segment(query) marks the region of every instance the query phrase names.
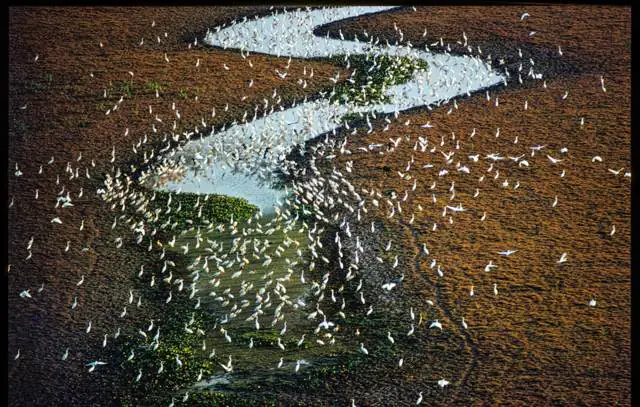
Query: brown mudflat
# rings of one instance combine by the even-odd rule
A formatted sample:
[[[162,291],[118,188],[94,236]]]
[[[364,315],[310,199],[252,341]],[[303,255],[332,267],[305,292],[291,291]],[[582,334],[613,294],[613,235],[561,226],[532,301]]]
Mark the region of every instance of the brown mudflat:
[[[389,138],[404,138],[397,149],[383,158],[361,152],[347,159],[354,161],[353,174],[366,174],[356,185],[394,191],[400,196],[414,184],[399,177],[413,156],[411,175],[419,181],[416,190],[406,202],[401,223],[407,232],[404,244],[417,254],[424,242],[444,269],[445,277],[439,280],[426,259],[407,277],[411,283],[429,279],[423,299],[434,299],[437,290],[445,316],[441,321],[459,335],[470,351],[456,373],[444,371],[459,385],[436,398],[445,405],[630,405],[630,181],[622,175],[630,170],[630,9],[614,7],[549,6],[538,7],[427,7],[359,18],[344,24],[332,24],[322,28],[335,34],[339,27],[347,38],[365,30],[392,43],[400,37],[392,26],[395,22],[415,48],[441,41],[462,53],[463,30],[476,55],[478,46],[497,68],[502,57],[515,75],[519,63],[518,48],[522,50],[526,76],[529,56],[546,79],[546,90],[540,81],[525,80],[522,87],[513,79],[507,88],[500,86],[490,90],[491,101],[482,93],[450,103],[432,111],[422,108],[400,116],[385,132],[376,131],[359,143],[354,139],[352,149],[367,143],[389,144]],[[410,404],[420,389],[434,388],[442,369],[426,360],[419,373],[408,369],[404,381],[394,380],[366,389],[368,379],[354,381],[355,393],[363,392],[363,405],[388,404],[385,394],[393,387],[393,394]],[[471,176],[453,171],[441,179],[436,172],[446,164],[442,153],[429,154],[431,147],[455,152],[453,159],[471,167]],[[449,203],[452,180],[457,196],[451,205],[462,204],[468,211],[442,216],[443,206]],[[468,154],[505,156],[488,174],[489,161],[470,162]],[[531,167],[520,167],[505,157],[523,155]],[[429,139],[428,151],[413,150],[419,136]],[[508,257],[498,256],[497,252],[511,248],[519,251]],[[532,158],[530,146],[547,145]],[[490,261],[499,266],[489,273],[482,271]],[[568,253],[568,262],[557,264],[563,251]],[[462,316],[469,326],[465,333],[460,325]],[[521,22],[520,13],[528,10],[530,17]],[[564,160],[553,165],[546,155]],[[601,89],[600,76],[605,78],[606,93]],[[607,170],[625,168],[617,176]],[[407,224],[412,212],[416,215],[413,225]],[[597,307],[587,306],[592,298],[597,300]],[[497,283],[498,297],[493,294],[493,283]],[[604,162],[591,162],[599,154]],[[432,231],[433,222],[439,223],[438,231]],[[432,193],[437,194],[437,204],[432,203]],[[419,127],[429,121],[433,128]],[[378,119],[378,129],[386,124]],[[558,152],[566,146],[568,154]],[[431,162],[433,169],[422,168]]]
[[[327,380],[327,391],[315,404],[347,403],[354,397],[358,405],[409,405],[424,391],[426,405],[630,405],[630,180],[607,169],[630,168],[630,9],[614,7],[550,6],[546,7],[426,7],[414,12],[409,8],[328,26],[333,35],[339,25],[346,37],[364,30],[395,43],[394,21],[415,47],[441,40],[462,54],[462,33],[498,66],[501,57],[512,71],[519,65],[518,48],[545,76],[547,87],[531,79],[490,90],[490,102],[481,93],[458,101],[458,108],[447,114],[453,102],[429,112],[425,107],[402,115],[384,132],[382,119],[361,144],[389,142],[388,138],[411,136],[383,157],[360,153],[353,156],[355,185],[405,193],[413,184],[397,176],[414,156],[412,175],[420,181],[403,208],[406,215],[389,221],[403,252],[418,261],[406,261],[406,286],[413,287],[415,310],[428,310],[426,300],[438,298],[440,320],[450,331],[447,335],[420,328],[425,334],[403,368],[376,364],[359,376]],[[98,357],[103,335],[119,324],[137,325],[157,316],[150,310],[131,306],[125,323],[118,317],[128,297],[129,277],[151,260],[127,245],[116,250],[114,239],[130,232],[121,226],[111,229],[115,212],[94,202],[103,172],[133,164],[132,146],[147,134],[150,145],[164,145],[163,136],[176,119],[171,100],[181,115],[178,130],[191,130],[204,121],[215,126],[238,120],[277,88],[283,99],[298,99],[330,85],[337,66],[293,59],[288,80],[281,81],[273,71],[287,64],[284,59],[252,55],[253,68],[236,52],[186,45],[209,28],[241,16],[267,12],[264,8],[10,8],[9,131],[9,199],[15,198],[9,213],[9,397],[10,405],[109,405],[111,377],[87,373],[81,365]],[[468,154],[526,155],[530,168],[519,167],[509,159],[496,163],[500,177],[485,172],[488,162],[469,163],[472,174],[449,173],[445,180],[421,167],[428,163],[443,166],[444,156],[412,150],[419,136],[450,150],[465,163]],[[54,209],[56,194],[65,186],[76,197],[82,186],[85,198],[74,198],[74,209]],[[456,200],[469,210],[442,218],[442,207],[449,199],[450,182],[455,180]],[[424,241],[445,271],[440,280],[419,252]],[[296,82],[305,67],[315,67],[315,79],[304,91]],[[27,301],[16,294],[30,287],[32,295],[43,281],[46,288]],[[303,396],[282,394],[283,403],[301,399],[314,404]],[[88,344],[84,331],[90,319],[95,333]],[[453,384],[443,391],[435,383],[444,376]],[[65,170],[68,161],[80,176],[72,180]],[[25,249],[30,236],[35,236],[31,260]],[[538,144],[547,146],[531,158],[529,147]],[[499,268],[487,273],[482,270],[491,259]],[[68,364],[59,361],[66,347],[71,348]],[[495,254],[506,249],[519,250],[508,258]],[[567,263],[556,263],[564,251],[569,255]],[[565,160],[552,165],[545,154]],[[78,309],[69,311],[74,296],[78,296]],[[606,93],[600,89],[600,74],[605,77]],[[16,161],[24,175],[13,176]],[[110,163],[112,146],[116,147],[116,162]],[[521,23],[520,14],[526,10],[531,16]],[[456,151],[452,132],[462,144]],[[408,225],[409,213],[415,213],[415,222]],[[591,298],[597,299],[597,307],[587,306]],[[61,226],[49,221],[60,215]],[[122,96],[124,101],[106,116]],[[420,128],[429,120],[434,128]],[[464,316],[469,329],[460,327]],[[12,359],[19,347],[21,358]],[[75,286],[84,274],[84,285]],[[598,154],[604,162],[591,161]]]
[[[285,104],[333,85],[329,80],[341,68],[325,63],[292,60],[287,80],[280,80],[274,69],[282,70],[288,61],[256,54],[245,59],[235,52],[205,48],[201,41],[206,30],[246,15],[250,17],[269,11],[263,8],[10,8],[9,46],[9,174],[8,197],[15,202],[9,210],[9,310],[8,335],[11,354],[8,368],[10,405],[105,405],[113,396],[108,375],[89,374],[83,364],[99,357],[104,333],[112,337],[117,326],[134,327],[158,317],[151,309],[128,304],[130,281],[144,263],[148,270],[158,258],[147,253],[146,248],[116,247],[115,239],[130,233],[121,219],[115,229],[110,228],[118,212],[96,201],[95,193],[113,166],[128,172],[130,165],[138,165],[133,147],[146,136],[148,146],[165,146],[164,136],[177,120],[177,132],[204,130],[203,119],[208,128],[242,120],[245,110],[252,119],[255,105],[262,105],[256,113],[263,114],[262,99],[271,97],[275,88]],[[71,192],[74,208],[54,209],[56,196],[63,189]],[[29,301],[17,295],[29,287],[34,294],[44,281],[44,290]],[[297,82],[305,70],[315,70],[305,90]],[[27,260],[27,241],[34,236],[31,259]],[[68,162],[79,177],[73,179],[65,169]],[[66,364],[59,361],[67,347],[71,348]],[[126,318],[119,317],[124,305],[129,305]],[[70,308],[76,295],[79,306],[71,312]],[[24,175],[14,176],[16,162]],[[90,320],[92,324],[91,336],[84,333]],[[116,152],[116,162],[110,163],[113,146]],[[172,107],[172,101],[181,116],[179,121]],[[50,223],[58,215],[63,224]],[[84,274],[85,283],[75,286]],[[22,357],[13,360],[18,348]],[[122,96],[124,101],[113,110]],[[54,164],[46,164],[53,155]],[[64,252],[68,240],[71,248]],[[200,43],[193,45],[197,35]]]

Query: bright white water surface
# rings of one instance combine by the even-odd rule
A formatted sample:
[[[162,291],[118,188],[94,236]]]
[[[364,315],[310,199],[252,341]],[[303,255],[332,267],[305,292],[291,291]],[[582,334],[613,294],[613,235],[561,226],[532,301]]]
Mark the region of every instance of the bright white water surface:
[[[394,7],[342,7],[319,10],[303,10],[248,20],[208,34],[204,40],[208,45],[285,57],[304,58],[359,54],[405,56],[423,59],[428,65],[427,72],[416,72],[409,82],[387,88],[386,95],[390,97],[390,103],[364,106],[350,104],[332,105],[326,98],[309,102],[302,102],[288,109],[275,111],[270,115],[214,132],[209,137],[189,142],[182,153],[192,163],[197,162],[198,172],[191,170],[180,182],[170,182],[165,188],[186,192],[222,194],[244,198],[261,209],[264,214],[272,213],[274,204],[285,196],[285,191],[271,188],[270,180],[274,170],[282,166],[283,160],[292,147],[343,125],[340,118],[346,114],[359,112],[368,113],[377,112],[394,113],[418,106],[437,104],[457,96],[473,92],[503,82],[503,77],[478,58],[433,53],[404,46],[373,46],[365,41],[347,41],[315,36],[312,31],[320,25],[361,15],[388,10]],[[213,163],[206,162],[207,157],[212,158]],[[358,138],[367,136],[361,133]]]

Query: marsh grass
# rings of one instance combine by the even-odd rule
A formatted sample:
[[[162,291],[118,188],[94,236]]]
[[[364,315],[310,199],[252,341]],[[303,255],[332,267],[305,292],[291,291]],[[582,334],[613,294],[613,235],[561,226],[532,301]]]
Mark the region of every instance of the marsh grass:
[[[377,56],[363,55],[354,55],[349,58],[351,65],[351,69],[355,70],[355,74],[335,87],[335,95],[330,98],[330,102],[347,103],[358,105],[378,104],[390,102],[390,97],[384,94],[390,86],[402,84],[410,80],[416,71],[426,71],[427,63],[420,59],[405,57],[395,57],[384,55]],[[340,61],[340,57],[332,57],[332,61]]]
[[[174,193],[158,190],[153,192],[154,199],[148,207],[147,217],[153,225],[171,227],[171,229],[184,230],[205,220],[209,222],[220,223],[228,222],[232,220],[240,221],[247,220],[258,211],[257,207],[248,203],[245,199],[219,195],[203,195],[192,193]]]

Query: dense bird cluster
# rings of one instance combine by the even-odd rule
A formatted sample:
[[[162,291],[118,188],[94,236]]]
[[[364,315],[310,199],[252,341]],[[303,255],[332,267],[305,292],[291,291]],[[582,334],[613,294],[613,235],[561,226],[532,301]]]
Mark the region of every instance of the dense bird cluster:
[[[400,112],[415,105],[445,106],[451,115],[462,101],[457,97],[481,90],[499,107],[497,92],[487,86],[507,86],[509,82],[544,81],[533,60],[521,60],[518,72],[496,73],[479,55],[453,56],[442,39],[430,45],[439,55],[428,48],[416,51],[397,26],[398,42],[384,45],[367,32],[351,41],[313,36],[313,29],[321,24],[386,8],[346,8],[274,12],[273,16],[235,21],[228,27],[217,27],[204,38],[208,44],[239,49],[251,70],[250,52],[263,52],[289,59],[273,74],[286,81],[292,57],[340,56],[349,69],[352,57],[363,53],[372,73],[386,56],[398,61],[407,56],[427,62],[427,69],[413,72],[407,83],[385,83],[380,92],[391,97],[387,102],[365,102],[374,95],[373,78],[356,86],[359,99],[335,98],[336,88],[312,101],[305,100],[285,107],[277,90],[237,121],[213,130],[204,117],[194,130],[177,132],[181,117],[176,101],[168,101],[176,117],[161,118],[149,107],[152,131],[157,132],[155,124],[173,120],[173,132],[165,134],[161,148],[148,145],[146,134],[132,148],[140,157],[141,171],[113,166],[100,189],[90,194],[109,205],[115,214],[112,229],[123,223],[131,233],[108,242],[118,248],[135,243],[158,255],[159,270],[142,263],[118,315],[124,321],[130,309],[148,306],[139,283],[162,294],[164,307],[181,297],[188,305],[182,334],[203,343],[196,359],[215,361],[212,368],[199,368],[190,385],[180,389],[184,403],[196,386],[226,375],[228,381],[246,358],[235,359],[234,353],[268,346],[278,362],[269,359],[269,369],[288,369],[297,374],[314,365],[313,355],[302,350],[332,348],[355,351],[367,357],[375,357],[375,340],[348,323],[401,307],[408,255],[397,250],[400,243],[392,239],[372,244],[383,229],[429,219],[432,240],[443,224],[454,224],[464,212],[477,214],[477,222],[484,222],[494,209],[482,207],[483,185],[497,182],[506,191],[521,188],[517,171],[543,167],[564,177],[571,162],[568,146],[553,152],[544,145],[521,145],[517,134],[512,141],[519,153],[472,151],[464,145],[475,137],[505,137],[498,127],[492,135],[481,135],[471,128],[468,135],[446,134],[430,122],[418,125],[422,135],[388,137],[388,143],[372,143],[368,137],[388,130],[394,119],[409,128],[411,122],[400,119]],[[185,211],[180,198],[183,183],[208,181],[214,190],[228,172],[270,189],[278,181],[283,187],[273,207],[260,207],[248,217],[214,221],[202,213],[210,194],[206,187],[188,210],[195,216],[179,226],[177,214]],[[410,161],[393,171],[400,193],[357,187],[358,159],[363,153],[387,157],[402,149],[412,149]],[[100,337],[104,349],[126,331],[144,344],[121,355],[122,362],[135,363],[144,349],[152,352],[162,348],[164,325],[153,320],[141,327],[94,327],[88,319],[83,334]],[[473,329],[473,321],[424,320],[424,314],[407,308],[399,325],[377,326],[392,347],[417,334],[422,324],[427,330]],[[56,216],[50,220],[52,232],[67,220],[66,212],[74,210],[74,199],[90,192],[72,189],[73,179],[91,176],[91,164],[80,154],[55,181],[61,187],[55,202]],[[187,368],[192,361],[178,352],[168,360],[159,360],[157,365],[135,368],[131,382]],[[423,241],[418,250],[430,265],[425,271],[435,279],[445,279],[449,269]],[[509,246],[495,254],[481,272],[494,276],[511,257],[521,255],[521,248]],[[502,295],[496,281],[470,288],[469,297]],[[570,243],[550,254],[561,268],[572,260]],[[630,177],[630,172],[602,167],[605,158],[593,156],[595,168],[616,177]],[[433,386],[456,386],[457,372],[451,371],[447,377],[434,377]],[[17,294],[28,302],[47,288],[21,287]],[[197,325],[194,310],[212,314],[213,325]],[[456,180],[473,178],[476,185],[472,191],[456,189]],[[60,363],[72,363],[69,346],[60,343]],[[99,359],[82,362],[95,375],[106,362]],[[562,205],[563,190],[548,200],[552,209]],[[26,245],[26,260],[41,237],[33,235]],[[431,206],[413,204],[413,196],[429,196]],[[82,313],[82,306],[75,295],[68,312]],[[314,72],[306,70],[298,85],[305,89]],[[470,195],[477,207],[464,207],[459,197]],[[81,290],[86,277],[80,274],[72,293]],[[184,268],[175,265],[174,255],[188,259]],[[166,197],[161,208],[153,203],[160,192]],[[571,97],[568,89],[557,97],[566,104]],[[475,53],[465,33],[460,43]],[[357,114],[358,123],[342,119],[347,114]],[[585,304],[595,308],[597,299],[585,298]],[[115,163],[118,152],[113,146],[110,163]],[[24,176],[17,162],[13,176]],[[417,405],[423,402],[423,391],[417,391]],[[251,332],[272,332],[271,339]],[[434,309],[440,307],[436,299],[427,300]],[[596,85],[606,92],[604,77]],[[104,114],[119,108],[123,98]],[[402,356],[396,361],[400,369],[405,363]],[[519,19],[535,18],[524,12]],[[353,74],[346,83],[356,84]],[[22,357],[18,348],[13,359]],[[10,206],[19,205],[12,196]],[[84,219],[76,227],[83,231]],[[164,54],[167,65],[174,62]],[[231,70],[226,64],[218,69]]]

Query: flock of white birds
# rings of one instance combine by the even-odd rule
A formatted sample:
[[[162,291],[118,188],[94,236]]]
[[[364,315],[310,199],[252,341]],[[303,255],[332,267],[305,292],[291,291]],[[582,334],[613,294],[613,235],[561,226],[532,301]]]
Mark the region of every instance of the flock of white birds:
[[[203,117],[199,128],[181,133],[165,134],[166,147],[157,150],[146,148],[146,135],[134,147],[146,169],[139,179],[124,169],[114,167],[97,193],[72,189],[73,178],[90,177],[90,167],[80,171],[81,155],[67,165],[65,175],[57,175],[56,184],[62,184],[54,207],[60,211],[72,211],[74,198],[89,194],[110,204],[116,215],[112,226],[125,222],[132,234],[116,238],[113,245],[137,244],[152,250],[159,235],[173,236],[164,243],[158,260],[164,268],[155,270],[142,264],[136,278],[150,286],[168,289],[166,305],[177,295],[188,296],[195,310],[208,304],[203,296],[211,296],[220,322],[209,330],[184,328],[187,335],[215,334],[229,343],[235,340],[230,321],[247,321],[256,329],[278,329],[277,346],[283,354],[276,368],[282,368],[288,351],[283,342],[287,335],[287,317],[300,314],[313,324],[308,332],[297,339],[299,347],[306,338],[317,346],[333,347],[339,339],[339,330],[348,316],[369,317],[381,296],[402,293],[405,274],[400,255],[393,252],[400,244],[390,239],[381,247],[366,246],[370,235],[377,235],[380,221],[390,228],[398,221],[411,225],[426,214],[436,219],[430,228],[434,233],[443,222],[454,223],[456,214],[470,210],[457,201],[456,184],[446,180],[451,173],[477,178],[478,186],[472,198],[478,199],[484,179],[501,179],[503,189],[519,189],[520,181],[506,178],[510,164],[522,167],[550,165],[564,178],[567,148],[549,152],[546,145],[523,146],[520,156],[472,152],[462,155],[464,139],[455,137],[435,139],[429,131],[434,126],[429,122],[420,126],[425,134],[412,141],[408,135],[390,139],[386,144],[369,142],[372,133],[386,132],[393,120],[401,120],[398,104],[384,114],[372,107],[361,111],[367,127],[361,130],[335,119],[345,111],[329,115],[332,126],[321,126],[312,133],[313,119],[309,109],[292,110],[304,124],[294,130],[266,121],[267,116],[286,110],[277,91],[264,98],[264,117],[259,118],[255,108],[252,121],[264,119],[260,127],[253,126],[247,111],[242,119],[212,131]],[[278,169],[295,179],[285,186],[286,192],[270,217],[259,212],[246,222],[234,220],[219,225],[200,216],[187,231],[176,230],[177,221],[150,224],[182,209],[170,197],[165,210],[150,210],[156,193],[147,182],[171,174],[181,177],[204,173],[213,183],[222,182],[220,172],[206,175],[207,168],[215,163],[226,171],[269,183]],[[287,66],[272,73],[287,81],[291,57],[334,55],[344,49],[329,45],[320,46],[312,32],[318,15],[324,23],[383,9],[348,7],[273,13],[272,17],[240,20],[227,27],[216,27],[207,39],[228,48],[240,48],[249,70],[253,68],[249,50],[289,56]],[[403,193],[387,195],[382,190],[358,188],[353,180],[358,154],[392,155],[403,144],[411,144],[415,154],[433,158],[432,164],[415,167],[413,155],[405,167],[393,169]],[[508,81],[492,71],[479,55],[465,58],[482,70],[452,69],[449,78],[441,77],[442,94],[469,95],[471,83],[482,83],[480,71],[497,89]],[[427,329],[448,330],[447,325],[437,319],[422,322],[411,309],[406,312],[405,332],[386,332],[391,346],[417,333],[417,327],[425,323]],[[186,257],[190,250],[204,248],[209,254],[195,258],[185,273],[166,257],[166,248],[177,246]],[[364,31],[361,41],[366,47],[356,46],[347,52],[367,52],[373,64],[384,48],[374,36]],[[419,249],[429,262],[434,278],[445,278],[446,267],[424,243]],[[138,329],[152,349],[162,341],[162,326],[151,324]],[[299,162],[288,157],[294,146],[322,134],[313,146],[306,149],[307,159]],[[120,317],[126,319],[127,307],[145,307],[141,292],[132,286]],[[373,259],[387,280],[380,283],[363,269],[363,259]],[[161,364],[152,372],[140,372],[131,380],[183,367],[178,356],[172,365]],[[432,208],[408,205],[408,198],[416,194],[431,195]],[[290,247],[296,247],[295,255],[285,258],[287,266],[268,271],[271,263]],[[219,364],[221,374],[232,374],[237,364],[231,353]],[[251,272],[247,265],[258,262],[265,277],[258,281],[244,281]],[[44,284],[38,288],[23,287],[16,294],[28,301],[45,289]],[[456,384],[456,371],[445,377],[434,378],[433,385],[443,388]],[[258,40],[268,25],[278,26],[275,37],[266,42]],[[296,298],[286,293],[289,284],[304,285],[305,294]],[[366,334],[357,339],[357,351],[370,357]],[[442,56],[449,57],[450,46],[441,40],[431,46]],[[82,361],[90,372],[99,373],[103,360]],[[103,346],[121,334],[121,327],[113,327],[103,338]],[[218,232],[232,235],[232,245],[226,245],[211,238]],[[68,363],[70,348],[62,342],[59,350],[61,363]],[[519,256],[517,247],[506,247],[494,256]],[[307,69],[298,84],[305,89],[315,73]],[[534,72],[534,61],[522,61],[530,65],[529,78],[543,81],[542,74]],[[399,41],[409,53],[412,45],[397,26]],[[300,359],[290,364],[295,372],[314,362]],[[175,101],[169,101],[175,114],[174,131],[182,118]],[[571,261],[570,252],[557,252],[557,264]],[[607,169],[613,177],[631,177],[624,169]],[[371,125],[377,114],[386,121],[384,130]],[[432,93],[433,105],[448,104],[449,100]],[[99,335],[88,319],[84,335]],[[29,261],[35,240],[32,236],[25,246]],[[68,312],[82,313],[76,296]],[[280,240],[256,238],[256,234],[284,236]],[[149,108],[153,131],[157,131],[153,122],[162,120]],[[457,322],[465,330],[474,323],[463,318]],[[497,267],[491,260],[483,270],[492,274]],[[86,278],[81,274],[72,290],[80,289]],[[329,242],[338,249],[332,254],[322,248]],[[51,218],[52,235],[62,217]],[[500,296],[498,283],[492,283],[491,295]],[[416,389],[416,405],[423,401],[423,391]],[[449,114],[458,109],[459,99],[451,103]],[[531,16],[526,13],[514,18],[514,24]],[[24,176],[17,162],[13,176]],[[427,75],[421,83],[435,89]],[[196,208],[209,198],[206,194],[196,202]],[[348,47],[355,42],[330,40]],[[555,208],[559,202],[557,194],[549,205]],[[122,357],[128,361],[136,358],[133,352]],[[606,92],[603,77],[596,85]],[[111,162],[115,163],[117,151],[113,146]],[[446,59],[435,62],[446,70]],[[595,297],[584,301],[595,308]],[[123,98],[105,114],[117,110]],[[488,100],[495,88],[484,90]],[[184,389],[184,402],[193,389]],[[336,123],[344,127],[337,138]],[[600,156],[593,156],[593,162],[605,162]],[[21,356],[20,349],[14,349],[15,360]],[[286,22],[292,18],[301,22],[293,25]],[[288,237],[296,232],[305,239]],[[201,373],[193,382],[205,381]],[[522,83],[521,72],[513,75]],[[469,296],[478,295],[471,286]],[[472,40],[463,35],[464,45]],[[477,221],[486,220],[486,211]],[[402,368],[404,361],[401,357],[397,365]],[[83,231],[84,219],[77,227]],[[436,309],[438,302],[428,301]]]

